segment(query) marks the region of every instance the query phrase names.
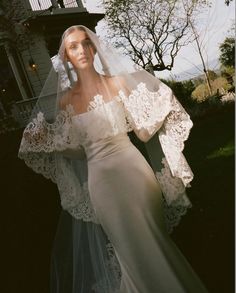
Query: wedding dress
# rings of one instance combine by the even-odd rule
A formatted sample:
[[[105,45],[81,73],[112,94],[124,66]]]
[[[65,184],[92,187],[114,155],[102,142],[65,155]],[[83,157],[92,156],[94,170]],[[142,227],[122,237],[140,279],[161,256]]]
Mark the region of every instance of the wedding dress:
[[[183,256],[168,236],[164,222],[161,191],[160,187],[152,170],[145,159],[130,141],[126,133],[126,125],[122,103],[116,100],[104,104],[99,99],[100,105],[87,113],[73,116],[73,121],[75,129],[80,136],[84,137],[83,146],[87,155],[89,180],[88,185],[92,203],[96,210],[96,214],[105,232],[109,238],[114,248],[121,267],[121,287],[119,293],[133,293],[138,292],[142,293],[181,292],[207,292]],[[112,121],[107,120],[108,116],[102,113],[113,111]]]
[[[36,172],[40,173],[57,184],[63,209],[67,211],[62,213],[55,240],[52,256],[51,291],[57,293],[201,293],[208,292],[199,278],[169,236],[172,228],[177,225],[181,217],[191,205],[184,191],[194,177],[182,153],[183,145],[188,136],[192,123],[188,115],[173,95],[168,87],[158,81],[158,87],[151,77],[153,88],[142,81],[137,82],[128,96],[122,90],[108,102],[99,94],[93,97],[86,112],[78,114],[70,103],[65,110],[58,111],[53,123],[48,123],[44,112],[37,110],[35,116],[25,129],[18,155]],[[147,143],[153,140],[156,146],[148,145],[151,166],[126,135],[133,130],[138,138]],[[161,146],[162,155],[157,155],[158,145]]]

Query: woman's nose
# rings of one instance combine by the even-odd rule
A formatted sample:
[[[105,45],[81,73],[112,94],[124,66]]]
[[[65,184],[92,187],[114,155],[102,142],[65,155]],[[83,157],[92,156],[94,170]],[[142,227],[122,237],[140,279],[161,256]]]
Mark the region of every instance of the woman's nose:
[[[85,54],[86,49],[85,46],[84,47],[81,43],[78,47],[78,52],[81,56],[81,54]]]

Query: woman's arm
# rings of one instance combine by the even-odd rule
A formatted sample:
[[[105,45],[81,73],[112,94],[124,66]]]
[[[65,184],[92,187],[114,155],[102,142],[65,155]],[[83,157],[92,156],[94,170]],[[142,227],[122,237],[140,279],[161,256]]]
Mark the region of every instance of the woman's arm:
[[[150,91],[147,87],[145,83],[140,82],[135,89],[130,91],[128,90],[124,80],[121,79],[121,84],[122,82],[125,90],[120,92],[120,96],[123,103],[127,118],[128,122],[133,130],[137,136],[141,141],[146,142],[152,138],[155,134],[162,126],[165,120],[172,109],[173,94],[171,89],[162,83],[159,84],[159,88],[155,91]]]

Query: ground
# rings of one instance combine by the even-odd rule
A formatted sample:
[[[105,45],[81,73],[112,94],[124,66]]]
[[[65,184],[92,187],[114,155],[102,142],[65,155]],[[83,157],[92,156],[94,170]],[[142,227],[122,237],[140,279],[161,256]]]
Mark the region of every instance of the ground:
[[[180,224],[175,230],[172,237],[211,293],[234,292],[234,107],[232,106],[194,121],[194,125],[186,145],[184,153],[195,175],[191,188],[186,191],[194,207],[183,218]],[[0,292],[11,293],[49,293],[49,278],[50,254],[60,209],[60,204],[56,186],[39,175],[35,174],[20,161],[17,156],[22,130],[0,135],[1,204],[1,240],[2,250],[1,265],[4,270],[0,286]]]

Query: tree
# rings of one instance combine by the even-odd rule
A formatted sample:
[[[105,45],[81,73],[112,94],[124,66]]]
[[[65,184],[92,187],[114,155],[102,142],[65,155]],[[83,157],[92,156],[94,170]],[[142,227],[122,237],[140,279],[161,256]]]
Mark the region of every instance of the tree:
[[[197,31],[193,21],[190,18],[189,23],[190,21],[190,26],[192,30],[197,47],[198,52],[201,60],[205,77],[207,87],[208,91],[208,94],[211,95],[212,93],[212,89],[210,81],[210,79],[206,64],[203,56],[201,44],[200,37],[199,33]]]
[[[220,43],[220,57],[219,59],[221,63],[224,67],[235,67],[235,39],[230,37],[227,37],[221,45]]]
[[[234,1],[232,0],[225,0],[225,3],[228,7],[230,3],[230,2]]]
[[[220,57],[219,59],[221,63],[221,75],[226,78],[228,82],[232,85],[234,84],[235,76],[235,41],[234,37],[227,37],[221,45],[220,43]]]
[[[185,108],[188,111],[189,108],[191,108],[194,102],[192,98],[191,97],[193,90],[194,92],[195,86],[192,80],[183,81],[181,82],[173,80],[166,80],[162,79],[162,81],[170,87],[173,91],[173,92],[180,102]]]
[[[216,79],[218,77],[216,72],[212,70],[207,70],[207,71],[210,81],[212,81]]]
[[[222,77],[225,77],[229,83],[230,84],[233,86],[235,82],[235,68],[231,66],[232,67],[222,67],[221,73]]]
[[[201,102],[208,99],[212,97],[212,95],[218,95],[216,96],[222,95],[227,91],[229,90],[231,86],[230,85],[226,78],[222,77],[218,77],[213,81],[211,81],[212,94],[210,97],[209,95],[206,83],[203,83],[196,87],[196,88],[192,93],[192,97],[199,102]]]
[[[215,94],[219,93],[217,94],[223,94],[230,88],[230,84],[228,82],[226,78],[222,77],[219,77],[212,82],[213,93]]]
[[[109,27],[108,36],[114,43],[117,48],[122,48],[125,53],[130,56],[135,63],[145,68],[156,71],[169,70],[173,68],[175,58],[181,47],[187,44],[191,41],[190,25],[189,20],[209,1],[205,0],[118,0],[103,0],[105,11],[105,19]]]

